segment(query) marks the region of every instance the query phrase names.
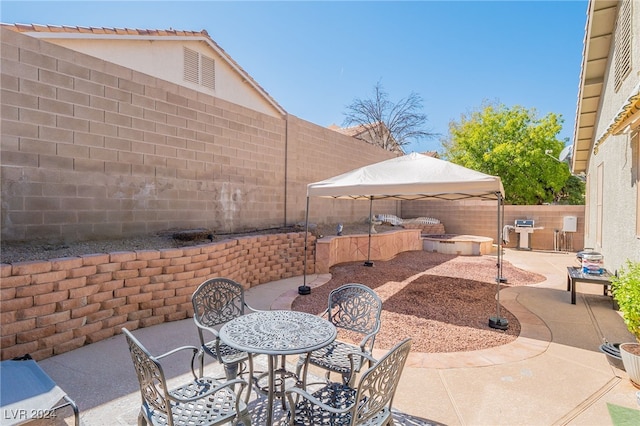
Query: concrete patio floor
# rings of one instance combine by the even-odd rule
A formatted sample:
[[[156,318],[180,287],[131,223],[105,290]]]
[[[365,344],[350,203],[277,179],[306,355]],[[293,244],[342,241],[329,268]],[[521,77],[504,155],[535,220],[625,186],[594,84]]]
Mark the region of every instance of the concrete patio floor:
[[[633,341],[618,312],[612,309],[611,299],[603,295],[601,285],[579,284],[576,305],[570,305],[570,294],[566,289],[566,266],[576,266],[575,253],[524,251],[506,249],[504,260],[524,269],[545,275],[546,281],[535,285],[509,288],[501,291],[500,300],[518,319],[523,329],[515,343],[480,351],[439,354],[410,354],[394,403],[400,425],[620,425],[612,420],[611,411],[624,412],[640,419],[636,393],[625,372],[611,366],[598,348],[604,339],[613,342]],[[135,425],[140,401],[138,386],[124,337],[118,336],[40,361],[40,365],[79,406],[82,425]],[[134,335],[155,355],[178,346],[198,344],[197,334],[191,318],[133,331]],[[258,309],[288,309],[302,282],[302,276],[261,285],[246,291],[247,302]],[[178,382],[187,371],[185,359],[168,362],[166,374]],[[312,287],[326,283],[330,275],[307,276],[307,283]],[[51,422],[37,421],[32,424],[74,424],[69,410],[68,416]],[[221,375],[220,366],[207,360],[206,374]],[[261,425],[259,418],[254,424]]]

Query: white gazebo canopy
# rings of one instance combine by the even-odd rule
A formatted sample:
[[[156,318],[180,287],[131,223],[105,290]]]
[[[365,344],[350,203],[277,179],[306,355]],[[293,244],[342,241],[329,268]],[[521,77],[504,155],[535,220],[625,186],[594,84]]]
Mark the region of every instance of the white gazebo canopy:
[[[385,199],[415,200],[425,198],[436,198],[448,200],[457,200],[471,198],[476,198],[496,200],[499,196],[504,199],[504,190],[500,178],[479,172],[439,159],[416,153],[387,160],[359,168],[322,181],[308,184],[307,189],[307,197],[315,196],[342,199],[364,199],[368,200]]]
[[[502,228],[501,208],[504,197],[504,190],[500,177],[485,174],[439,159],[415,153],[387,160],[359,168],[325,180],[307,185],[306,227],[308,232],[309,197],[320,197],[340,199],[370,200],[369,220],[371,221],[373,200],[380,199],[411,200],[434,198],[446,200],[481,199],[497,201],[498,254],[497,259],[498,272],[496,280],[497,284],[497,315],[489,319],[489,325],[494,328],[506,329],[509,323],[500,316],[499,287],[502,277],[502,258],[501,254]],[[307,239],[305,234],[305,250],[304,283],[298,290],[300,294],[310,294],[310,289],[306,284]],[[368,259],[365,266],[373,266],[372,262]],[[371,231],[369,237],[369,252],[371,244]]]

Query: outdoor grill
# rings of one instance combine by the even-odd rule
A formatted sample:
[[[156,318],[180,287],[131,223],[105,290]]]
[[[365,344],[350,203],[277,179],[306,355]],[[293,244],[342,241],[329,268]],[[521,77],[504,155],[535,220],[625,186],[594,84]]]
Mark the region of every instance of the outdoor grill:
[[[534,231],[534,227],[535,223],[534,220],[528,219],[516,219],[514,225],[515,231],[518,235],[518,249],[531,250],[530,241],[530,236]]]
[[[516,219],[515,222],[514,226],[517,228],[520,227],[529,228],[533,228],[535,224],[534,220],[526,219]]]

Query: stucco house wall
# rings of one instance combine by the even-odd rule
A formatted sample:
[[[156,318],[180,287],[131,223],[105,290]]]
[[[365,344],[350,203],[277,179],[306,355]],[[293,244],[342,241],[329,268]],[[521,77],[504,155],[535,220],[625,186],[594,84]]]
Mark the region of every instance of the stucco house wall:
[[[72,27],[65,31],[48,31],[48,27],[34,27],[37,31],[29,31],[25,34],[126,67],[151,76],[193,89],[274,117],[281,117],[286,113],[234,60],[204,32],[177,31],[173,33],[154,31],[141,32],[137,30],[113,32],[107,30],[100,33],[96,31],[73,31]],[[184,51],[185,47],[215,61],[215,89],[187,81],[184,77]]]
[[[637,95],[640,82],[640,15],[640,8],[635,1],[632,10],[631,26],[632,30],[631,57],[632,69],[616,91],[614,79],[614,70],[615,44],[612,39],[606,63],[601,98],[596,116],[590,154],[586,170],[587,175],[585,246],[602,253],[610,270],[619,269],[627,259],[640,261],[640,238],[637,223],[640,218],[638,210],[640,153],[638,127],[637,121],[635,127],[619,129],[613,133],[609,131],[624,106],[629,104],[632,96]],[[598,25],[599,13],[592,13],[589,17],[592,27]],[[585,52],[586,58],[591,60],[589,52]],[[582,84],[586,83],[584,74]],[[601,216],[597,213],[601,207]]]
[[[623,265],[626,259],[640,261],[640,237],[636,232],[638,184],[638,174],[637,163],[639,144],[638,132],[633,137],[629,134],[610,137],[600,148],[598,154],[593,156],[589,162],[587,193],[588,202],[587,211],[588,228],[585,237],[585,245],[594,249],[604,255],[606,262],[613,270],[618,269]],[[602,236],[600,243],[597,238],[598,216],[598,167],[603,167],[602,184]]]

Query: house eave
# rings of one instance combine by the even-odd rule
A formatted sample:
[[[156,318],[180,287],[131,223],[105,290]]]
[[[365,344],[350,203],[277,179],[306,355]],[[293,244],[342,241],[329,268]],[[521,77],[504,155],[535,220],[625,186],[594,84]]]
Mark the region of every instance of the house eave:
[[[576,174],[586,172],[590,158],[596,142],[595,138],[598,110],[601,102],[611,43],[617,14],[618,2],[614,0],[590,0],[588,6],[580,80],[575,123],[573,146],[572,171]]]

